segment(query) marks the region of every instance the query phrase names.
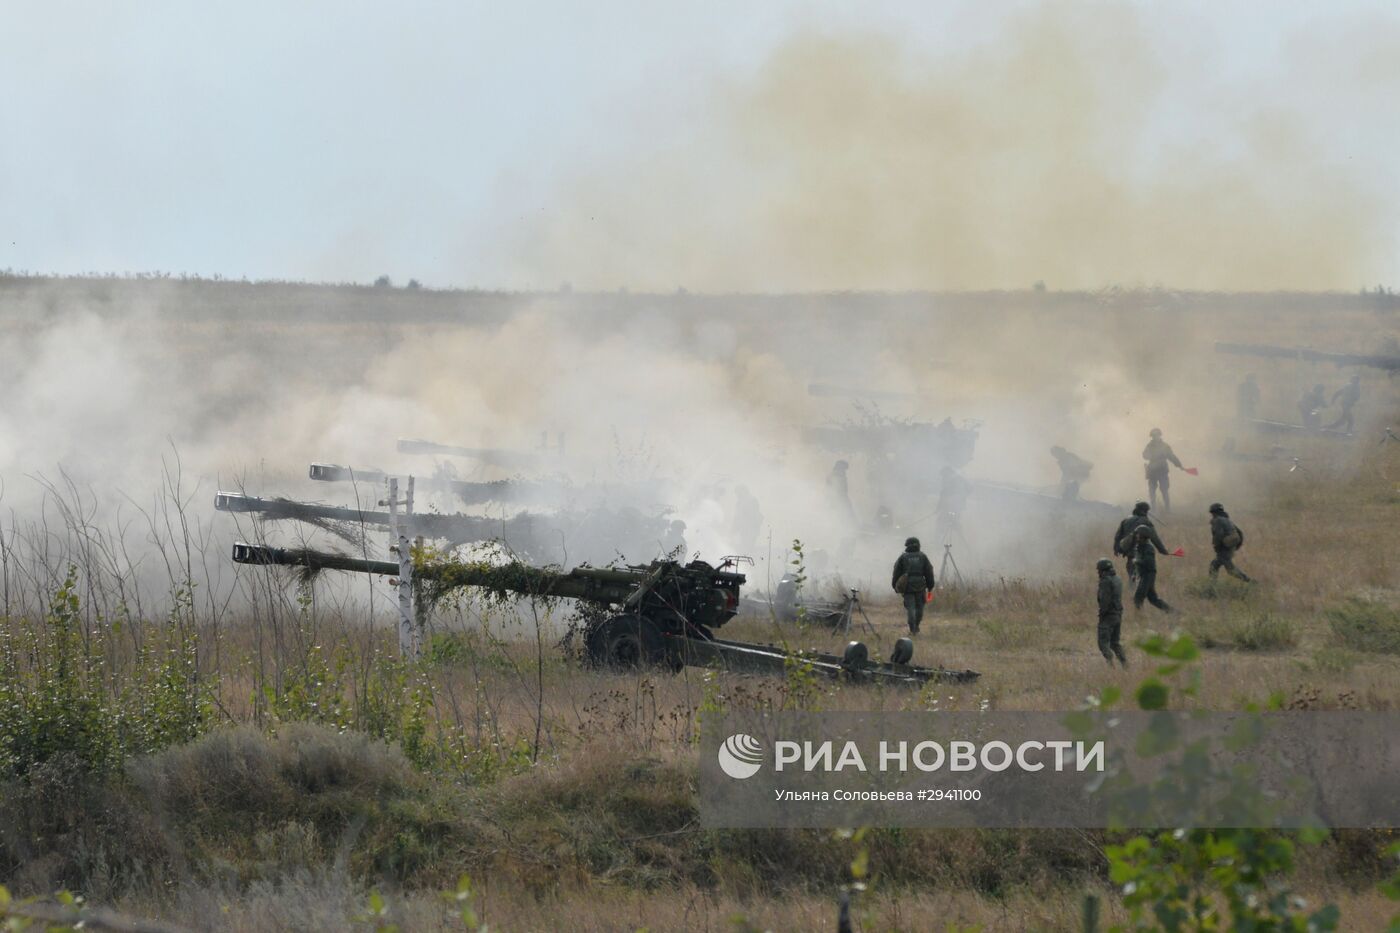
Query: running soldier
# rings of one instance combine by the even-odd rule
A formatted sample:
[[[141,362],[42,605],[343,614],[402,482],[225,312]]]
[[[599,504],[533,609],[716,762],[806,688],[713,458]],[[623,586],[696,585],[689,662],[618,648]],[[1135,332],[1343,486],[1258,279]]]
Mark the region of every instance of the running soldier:
[[[1336,404],[1340,399],[1341,405],[1341,412],[1335,421],[1326,426],[1330,429],[1342,428],[1349,433],[1354,430],[1354,420],[1353,409],[1360,399],[1360,375],[1353,375],[1349,383],[1334,393],[1331,399],[1332,404]]]
[[[1145,600],[1164,612],[1171,612],[1171,607],[1156,593],[1155,582],[1157,572],[1156,553],[1168,554],[1152,526],[1140,523],[1132,533],[1133,546],[1131,559],[1135,567],[1138,579],[1133,599],[1135,607],[1140,610]]]
[[[1231,519],[1221,503],[1214,503],[1209,506],[1211,536],[1215,557],[1210,563],[1209,574],[1212,579],[1216,578],[1219,570],[1223,568],[1232,576],[1245,582],[1251,582],[1251,578],[1232,564],[1234,555],[1244,542],[1243,532]]]
[[[1111,547],[1114,555],[1127,558],[1126,569],[1127,576],[1130,582],[1136,581],[1136,572],[1133,565],[1132,554],[1133,540],[1131,536],[1134,529],[1141,524],[1154,527],[1148,515],[1151,506],[1145,501],[1139,501],[1134,507],[1131,515],[1121,521],[1115,533]]]

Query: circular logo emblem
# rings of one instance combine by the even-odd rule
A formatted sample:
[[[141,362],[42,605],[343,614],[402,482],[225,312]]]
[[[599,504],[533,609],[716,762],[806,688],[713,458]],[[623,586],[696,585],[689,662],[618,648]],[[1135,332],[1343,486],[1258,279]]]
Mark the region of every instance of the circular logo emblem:
[[[757,773],[761,767],[763,747],[758,740],[749,735],[740,733],[730,736],[721,746],[718,752],[718,761],[725,774],[734,779],[747,779]]]

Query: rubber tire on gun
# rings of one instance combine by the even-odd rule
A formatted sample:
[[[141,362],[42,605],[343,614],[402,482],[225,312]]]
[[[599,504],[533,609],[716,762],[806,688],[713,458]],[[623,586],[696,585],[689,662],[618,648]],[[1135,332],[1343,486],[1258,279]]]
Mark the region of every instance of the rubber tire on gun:
[[[635,669],[663,665],[676,669],[678,665],[669,652],[664,638],[657,626],[645,617],[634,615],[619,615],[611,618],[594,628],[588,635],[585,643],[590,661],[598,666],[619,669]]]

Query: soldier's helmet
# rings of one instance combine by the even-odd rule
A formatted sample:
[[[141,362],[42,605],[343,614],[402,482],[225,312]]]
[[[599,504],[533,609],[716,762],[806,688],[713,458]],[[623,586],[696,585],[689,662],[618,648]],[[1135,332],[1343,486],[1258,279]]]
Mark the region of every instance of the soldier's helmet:
[[[1107,571],[1113,570],[1114,566],[1111,560],[1106,558],[1102,558],[1097,561],[1096,567],[1097,571],[1101,573]]]
[[[1152,526],[1145,524],[1140,524],[1134,528],[1133,533],[1136,537],[1148,537],[1152,532]]]
[[[1133,515],[1146,515],[1150,509],[1150,504],[1145,501],[1138,501],[1133,508]]]
[[[1223,504],[1218,502],[1210,504],[1209,508],[1209,512],[1213,514],[1216,513],[1224,513],[1225,511]]]
[[[834,469],[840,471],[846,471],[849,466],[848,462],[844,460],[838,460],[834,465]]]
[[[920,548],[920,540],[916,537],[907,537],[905,543],[906,549],[912,550],[916,550]]]
[[[1160,428],[1153,428],[1150,432],[1150,436],[1154,438],[1161,437],[1163,432]]]

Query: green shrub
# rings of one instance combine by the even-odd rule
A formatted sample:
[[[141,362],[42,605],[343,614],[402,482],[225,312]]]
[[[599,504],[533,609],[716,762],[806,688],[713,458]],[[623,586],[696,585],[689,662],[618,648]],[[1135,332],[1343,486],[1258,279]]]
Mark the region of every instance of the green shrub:
[[[1329,609],[1326,614],[1335,637],[1343,646],[1357,651],[1369,653],[1400,654],[1400,610],[1380,602],[1353,597],[1341,606]]]
[[[77,571],[73,567],[53,597],[44,620],[6,620],[0,662],[0,778],[22,776],[60,752],[93,772],[111,771],[129,755],[154,751],[198,736],[212,717],[212,688],[200,675],[197,662],[197,636],[177,620],[189,597],[185,591],[175,593],[175,607],[166,623],[147,626],[143,642],[127,670],[116,676],[110,659],[102,653],[101,640],[84,631],[77,589]]]

